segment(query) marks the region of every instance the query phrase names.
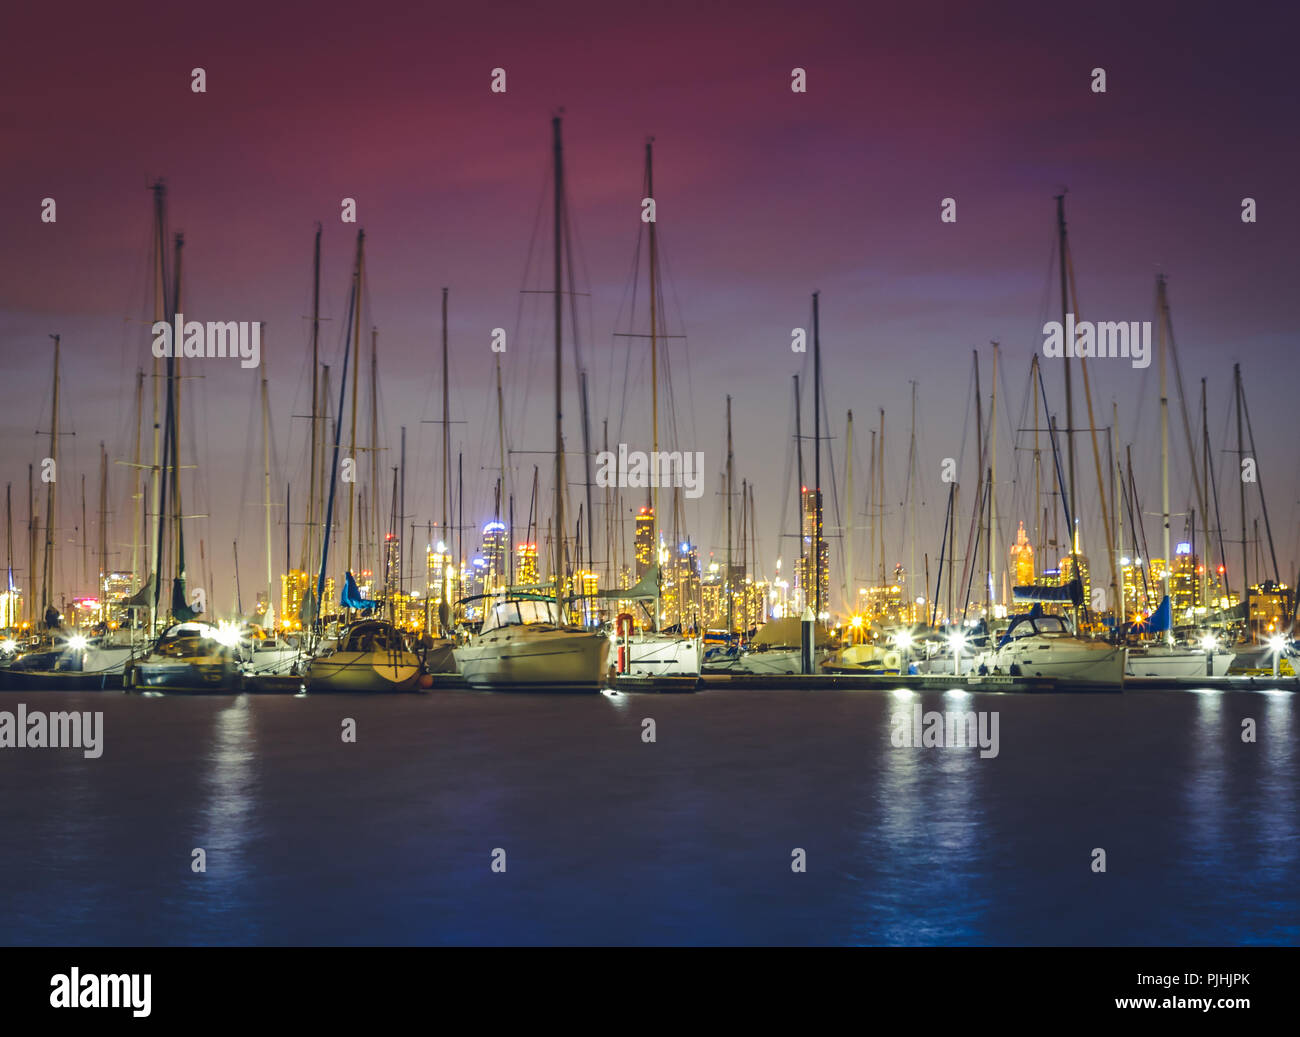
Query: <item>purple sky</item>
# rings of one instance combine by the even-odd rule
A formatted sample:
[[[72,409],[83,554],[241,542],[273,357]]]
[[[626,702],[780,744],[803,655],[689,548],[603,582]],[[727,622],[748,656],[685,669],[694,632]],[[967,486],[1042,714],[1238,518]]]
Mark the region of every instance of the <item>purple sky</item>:
[[[693,536],[722,554],[725,538],[716,488],[723,463],[723,399],[733,395],[737,476],[754,480],[761,556],[766,569],[781,550],[781,520],[792,526],[790,328],[808,325],[811,292],[820,289],[827,419],[844,470],[844,411],[856,415],[855,512],[863,511],[869,431],[886,407],[890,561],[906,559],[903,499],[911,379],[919,388],[920,552],[937,553],[946,488],[938,479],[943,456],[960,456],[965,500],[974,499],[974,431],[966,431],[972,348],[981,347],[987,406],[989,340],[1000,340],[999,507],[1010,527],[1032,521],[1027,455],[1012,450],[1042,323],[1060,313],[1052,267],[1054,197],[1067,184],[1067,213],[1082,317],[1095,320],[1151,320],[1154,277],[1167,274],[1184,378],[1191,393],[1208,377],[1215,448],[1236,448],[1229,415],[1232,363],[1241,361],[1280,564],[1287,582],[1295,578],[1300,464],[1295,450],[1297,292],[1295,18],[1235,5],[1229,17],[1189,3],[1049,8],[1007,4],[994,14],[965,5],[430,5],[408,14],[381,14],[358,4],[155,6],[147,14],[85,9],[59,18],[34,5],[7,19],[10,45],[0,76],[0,480],[14,482],[16,526],[26,528],[26,466],[47,452],[32,432],[49,427],[50,332],[63,334],[65,440],[61,541],[80,523],[80,475],[85,474],[93,538],[101,438],[115,460],[130,457],[135,368],[147,362],[151,178],[166,177],[172,230],[184,230],[186,315],[199,320],[265,321],[264,358],[273,393],[279,495],[289,479],[304,498],[311,243],[316,220],[324,223],[324,355],[337,368],[355,227],[339,222],[340,198],[357,200],[369,261],[368,323],[379,328],[384,466],[395,464],[400,425],[408,426],[407,514],[436,520],[438,298],[450,286],[454,451],[464,450],[467,520],[489,518],[496,438],[489,330],[508,332],[507,421],[516,451],[549,448],[549,299],[519,294],[544,284],[550,268],[525,269],[549,158],[549,115],[564,107],[569,198],[583,262],[583,358],[590,371],[594,436],[609,418],[611,440],[648,449],[648,406],[625,402],[624,369],[635,346],[627,395],[646,396],[644,344],[612,333],[645,330],[624,308],[638,238],[644,136],[655,135],[658,226],[668,275],[669,346],[680,448],[704,451],[708,493],[688,510]],[[200,470],[186,507],[212,515],[193,525],[215,561],[219,607],[230,594],[230,542],[238,538],[246,589],[262,556],[256,376],[228,361],[206,361],[203,381],[187,383]],[[1109,424],[1113,399],[1120,407],[1120,442],[1130,442],[1147,513],[1159,511],[1157,377],[1112,359],[1091,366],[1098,424]],[[1104,550],[1086,436],[1077,441],[1085,545],[1099,568]],[[1221,452],[1218,475],[1226,538],[1237,537],[1235,459]],[[1175,401],[1172,511],[1191,501]],[[113,541],[130,541],[123,467],[115,465]],[[536,461],[516,454],[519,515]],[[1045,367],[1055,409],[1064,407],[1060,367]],[[80,551],[64,557],[65,587],[77,586]],[[940,198],[957,200],[956,224],[939,222]],[[808,70],[807,94],[791,93],[791,68]],[[507,94],[488,90],[493,67],[507,70]],[[207,70],[207,93],[190,91],[190,69]],[[40,221],[44,196],[56,199],[58,223]],[[1240,218],[1243,197],[1258,200],[1258,223]],[[1094,66],[1107,70],[1107,93],[1090,90]],[[571,401],[571,449],[580,447],[578,408]],[[25,565],[25,534],[15,533],[17,567]]]

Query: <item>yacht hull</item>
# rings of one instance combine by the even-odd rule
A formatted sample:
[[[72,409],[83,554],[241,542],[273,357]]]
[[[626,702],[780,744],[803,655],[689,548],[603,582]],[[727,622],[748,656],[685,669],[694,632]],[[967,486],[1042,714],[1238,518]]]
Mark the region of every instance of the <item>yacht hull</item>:
[[[498,628],[455,649],[455,658],[462,676],[471,687],[519,690],[555,690],[600,691],[607,683],[610,643],[605,634],[562,630],[529,631],[527,626]]]
[[[421,667],[419,657],[407,651],[376,650],[367,652],[343,651],[312,659],[306,668],[304,680],[308,694],[327,692],[358,693],[408,692],[419,690]]]
[[[685,638],[651,634],[634,636],[627,643],[628,662],[624,674],[632,676],[700,676],[704,644],[700,638]],[[618,650],[624,643],[615,637],[611,651],[616,658]]]

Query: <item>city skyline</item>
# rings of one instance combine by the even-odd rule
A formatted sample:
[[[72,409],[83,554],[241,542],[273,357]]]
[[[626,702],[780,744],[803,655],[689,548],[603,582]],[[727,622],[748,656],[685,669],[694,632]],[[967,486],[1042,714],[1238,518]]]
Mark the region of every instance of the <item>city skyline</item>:
[[[437,289],[450,286],[453,464],[463,455],[466,525],[491,518],[497,452],[494,362],[501,359],[517,508],[538,462],[547,499],[547,430],[546,396],[534,384],[545,369],[549,316],[526,271],[553,110],[564,103],[569,210],[585,262],[580,351],[591,376],[594,452],[606,419],[610,440],[650,448],[643,346],[620,336],[637,322],[627,301],[638,231],[644,137],[656,137],[656,198],[667,280],[668,354],[678,447],[705,454],[705,496],[684,504],[686,531],[705,557],[722,555],[723,396],[734,396],[736,476],[754,487],[759,565],[793,571],[788,539],[798,526],[790,378],[801,375],[804,436],[811,435],[811,361],[790,351],[791,328],[809,327],[809,295],[820,289],[824,392],[826,521],[832,558],[842,557],[844,413],[855,410],[855,535],[863,540],[869,430],[886,408],[887,569],[909,562],[910,521],[899,506],[906,495],[909,381],[918,384],[916,552],[936,555],[944,520],[943,458],[961,458],[963,531],[974,484],[970,350],[982,350],[983,405],[989,405],[989,340],[1001,342],[999,523],[1031,522],[1023,435],[1027,365],[1059,309],[1053,269],[1055,202],[1063,186],[1081,314],[1095,320],[1152,320],[1155,272],[1166,271],[1189,408],[1206,376],[1226,542],[1239,538],[1232,490],[1231,364],[1242,363],[1285,583],[1295,575],[1300,474],[1275,423],[1287,414],[1296,304],[1285,280],[1297,209],[1288,187],[1297,145],[1279,131],[1290,103],[1280,64],[1259,58],[1275,41],[1218,39],[1212,71],[1193,56],[1145,49],[1157,26],[1172,39],[1203,40],[1205,16],[1192,12],[1175,26],[1137,12],[1120,32],[1102,18],[1062,33],[1049,16],[1006,21],[952,12],[929,40],[915,14],[870,15],[845,5],[833,29],[763,9],[741,24],[704,11],[690,40],[618,15],[602,15],[607,52],[559,38],[551,61],[524,44],[546,19],[521,10],[488,42],[481,16],[462,12],[438,24],[457,56],[430,70],[413,44],[379,44],[363,18],[340,61],[366,70],[352,100],[321,71],[336,42],[319,38],[309,60],[291,49],[270,70],[237,50],[230,25],[205,33],[201,55],[167,64],[128,60],[139,45],[126,24],[92,40],[73,26],[57,55],[18,55],[13,74],[50,80],[42,109],[13,111],[15,148],[4,164],[3,350],[9,377],[0,429],[8,446],[0,476],[14,488],[15,552],[20,559],[28,463],[39,462],[49,417],[48,333],[63,336],[67,485],[59,509],[63,554],[78,554],[80,476],[88,481],[93,532],[99,439],[110,451],[111,517],[119,569],[130,524],[124,461],[130,459],[136,367],[148,361],[148,178],[167,178],[171,229],[186,231],[186,310],[197,319],[263,320],[262,368],[212,360],[188,393],[186,463],[196,462],[194,539],[205,539],[211,568],[229,574],[234,540],[257,559],[263,537],[256,393],[266,375],[274,414],[276,484],[305,496],[308,322],[313,224],[323,223],[322,360],[338,365],[354,230],[367,229],[368,325],[378,326],[383,470],[397,463],[399,428],[408,427],[408,516],[418,528],[441,519]],[[1155,367],[1091,364],[1099,426],[1119,410],[1121,444],[1131,443],[1149,538],[1159,531]],[[1095,565],[1104,554],[1088,437],[1076,435],[1084,544]],[[1170,406],[1174,540],[1191,495],[1177,400]],[[565,371],[570,490],[581,441],[576,375]],[[663,55],[713,72],[681,91]],[[271,15],[255,47],[272,47],[300,27]],[[1061,370],[1043,361],[1051,409],[1062,411]],[[185,54],[187,13],[156,33]],[[115,116],[110,145],[95,111],[141,111],[138,125]],[[342,198],[358,200],[357,225],[338,221]],[[1258,200],[1258,223],[1241,222],[1241,198]],[[190,91],[191,67],[206,68],[207,92]],[[39,202],[57,199],[58,222],[42,223]],[[807,69],[807,93],[790,91],[793,67]],[[1199,111],[1216,134],[1209,142],[1185,111]],[[1096,66],[1110,72],[1106,94],[1090,89]],[[956,199],[957,223],[940,222],[942,199]],[[495,67],[509,74],[505,95],[488,88]],[[507,329],[506,353],[491,352],[492,331]],[[18,157],[40,140],[39,165]],[[65,128],[46,141],[42,119]],[[1016,65],[996,61],[1014,42]]]

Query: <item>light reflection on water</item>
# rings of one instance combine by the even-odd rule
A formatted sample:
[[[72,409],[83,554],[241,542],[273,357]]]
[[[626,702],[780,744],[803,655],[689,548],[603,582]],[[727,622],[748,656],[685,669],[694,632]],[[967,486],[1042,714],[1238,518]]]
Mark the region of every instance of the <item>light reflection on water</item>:
[[[1296,943],[1300,935],[1295,696],[1286,692],[1141,692],[1098,696],[773,691],[670,695],[546,696],[444,692],[421,697],[152,697],[44,693],[43,708],[105,710],[105,754],[99,761],[60,751],[0,752],[0,943],[545,944],[1171,944]],[[894,713],[924,710],[999,711],[1000,753],[981,759],[978,749],[910,749],[891,745]],[[190,850],[208,850],[206,874],[190,871]],[[507,850],[507,873],[490,871],[491,850]],[[1241,720],[1257,721],[1257,743],[1241,742]],[[357,720],[357,742],[339,738],[344,717]],[[1107,850],[1106,873],[1090,869],[1094,847]],[[807,873],[791,871],[792,849],[807,852]],[[0,692],[0,709],[14,709],[22,694]],[[655,741],[643,739],[644,719],[656,720]]]

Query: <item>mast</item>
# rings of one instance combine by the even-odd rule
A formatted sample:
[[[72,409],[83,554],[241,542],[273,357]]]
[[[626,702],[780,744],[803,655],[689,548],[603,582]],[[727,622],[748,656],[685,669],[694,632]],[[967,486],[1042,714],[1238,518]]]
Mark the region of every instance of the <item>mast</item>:
[[[845,593],[849,614],[854,616],[858,610],[853,585],[853,516],[853,415],[851,409],[847,412],[846,433],[846,499],[848,503],[848,524],[846,529],[844,554],[845,566]]]
[[[652,411],[652,457],[659,457],[657,349],[657,314],[658,306],[656,221],[652,218],[648,224],[649,260],[649,287]],[[651,541],[654,552],[654,568],[656,575],[656,585],[653,627],[658,631],[661,611],[660,590],[663,574],[660,570],[660,539],[659,480],[652,477],[652,532]],[[654,196],[653,179],[653,137],[647,137],[645,161],[645,196],[653,201]],[[732,489],[729,482],[728,493]]]
[[[1162,544],[1164,563],[1161,584],[1162,597],[1170,595],[1170,572],[1173,563],[1170,553],[1171,540],[1170,521],[1168,439],[1168,413],[1165,324],[1166,298],[1165,278],[1162,274],[1157,276],[1157,299],[1159,371],[1162,479]]]
[[[1208,585],[1212,543],[1210,534],[1208,498],[1211,482],[1206,386],[1206,380],[1203,376],[1201,380],[1202,455],[1202,466],[1206,476],[1203,482],[1202,509],[1202,516],[1204,535],[1204,556],[1201,568],[1201,603],[1206,606],[1208,615]]]
[[[1063,359],[1066,408],[1066,423],[1065,434],[1068,469],[1068,489],[1071,502],[1077,502],[1075,491],[1075,461],[1071,372],[1070,360],[1074,351],[1075,342],[1068,341],[1064,344]],[[1068,324],[1067,315],[1069,300],[1067,285],[1067,236],[1064,209],[1064,194],[1057,195],[1058,248],[1061,302],[1061,318],[1063,333]],[[1069,531],[1072,545],[1074,541],[1073,530]]]
[[[353,567],[354,529],[356,506],[356,475],[358,388],[360,377],[354,373],[351,403],[351,423],[349,449],[349,458],[353,466],[353,477],[349,484],[349,494],[345,570],[351,571]],[[359,229],[357,242],[356,263],[354,272],[352,353],[357,359],[357,368],[359,364],[361,314],[364,231]]]
[[[1245,481],[1241,478],[1245,458],[1242,417],[1242,395],[1240,364],[1235,362],[1233,368],[1238,456],[1238,481],[1239,493],[1242,566],[1242,600],[1248,638],[1251,632],[1250,601],[1250,586],[1248,572],[1248,545],[1246,527],[1247,520],[1245,498]]]
[[[14,589],[13,572],[13,551],[11,483],[6,483],[6,540],[7,560],[6,607],[4,627],[19,626],[19,617],[17,616],[13,594]]]
[[[163,387],[163,361],[154,356],[152,379],[152,407],[153,417],[152,462],[150,473],[150,509],[144,517],[147,523],[151,513],[156,523],[161,509],[162,493],[162,457],[161,394]],[[160,180],[151,185],[154,196],[154,265],[153,318],[155,323],[166,320],[165,246],[166,220],[165,203],[166,191],[164,182]],[[149,545],[149,561],[154,564],[155,590],[150,616],[150,635],[156,623],[156,604],[162,577],[160,565],[161,550],[158,538],[161,534],[161,525],[148,524],[151,538]],[[146,570],[142,586],[147,583],[149,574]]]
[[[273,545],[271,533],[271,515],[270,412],[265,362],[263,362],[261,384],[264,478],[264,533],[266,560],[267,611],[263,618],[267,620],[270,629],[274,630],[273,579]],[[286,510],[286,525],[289,518]]]
[[[1112,428],[1108,443],[1110,447],[1110,465],[1115,477],[1114,517],[1116,532],[1116,556],[1120,560],[1117,587],[1117,610],[1115,616],[1117,634],[1124,623],[1126,616],[1124,578],[1122,561],[1123,555],[1123,528],[1121,506],[1122,482],[1120,468],[1115,456],[1114,446],[1118,439],[1118,404],[1112,400]]]
[[[310,436],[309,487],[306,522],[304,526],[303,568],[306,569],[307,559],[313,555],[318,487],[318,468],[323,453],[320,440],[318,423],[321,416],[319,404],[319,308],[321,265],[321,245],[322,225],[317,222],[313,251],[313,278],[311,348],[312,354]]]
[[[105,583],[108,571],[108,463],[105,443],[100,441],[100,457],[99,548],[100,561],[98,585],[96,591],[96,598],[101,600],[101,618],[107,622],[107,605],[103,600],[105,592]],[[13,549],[10,544],[10,555]]]
[[[885,482],[884,466],[885,448],[885,413],[884,408],[880,408],[879,436],[877,447],[877,477],[879,481],[877,498],[877,508],[876,525],[879,538],[879,567],[882,589],[886,584],[884,517],[884,504]]]
[[[797,463],[797,483],[798,487],[796,520],[797,526],[797,540],[799,547],[799,562],[796,571],[797,590],[802,593],[803,605],[808,604],[807,581],[806,553],[804,549],[804,533],[803,529],[805,500],[807,489],[804,479],[802,447],[801,414],[801,398],[799,377],[796,373],[794,377],[795,411],[795,443]],[[728,494],[730,494],[730,485],[728,485]],[[800,604],[797,597],[796,604]]]
[[[36,590],[36,549],[37,523],[34,508],[34,492],[33,467],[29,462],[28,471],[28,539],[27,575],[28,591],[26,597],[28,620],[32,630],[35,626]]]
[[[54,575],[53,570],[54,530],[57,519],[56,496],[58,457],[58,425],[60,390],[59,373],[60,349],[60,335],[50,335],[54,342],[54,367],[52,415],[49,439],[49,456],[53,465],[50,479],[47,485],[47,506],[44,547],[41,602],[43,613],[51,607],[52,601],[51,583]]]
[[[451,533],[449,527],[449,489],[450,467],[449,430],[449,370],[448,347],[448,288],[443,286],[441,307],[442,373],[442,439],[443,453],[442,476],[442,531],[447,549],[445,553],[450,559]],[[447,566],[444,560],[440,584],[442,589],[442,599],[439,610],[440,625],[444,631],[450,627],[450,607]]]
[[[814,337],[814,483],[813,506],[813,560],[815,595],[815,618],[817,623],[821,622],[823,609],[821,571],[820,567],[822,534],[820,486],[821,454],[820,426],[821,416],[821,401],[820,397],[821,379],[819,331],[819,291],[812,294]]]
[[[731,409],[731,396],[727,395],[726,400],[727,440],[727,471],[726,475],[727,507],[727,540],[726,573],[724,588],[727,598],[727,629],[729,637],[734,631],[734,598],[732,584],[733,571],[732,566],[733,496],[734,468],[734,460],[732,444]]]
[[[371,505],[370,526],[371,543],[366,545],[373,561],[372,566],[376,572],[382,567],[386,569],[385,545],[380,536],[381,529],[386,529],[386,524],[381,521],[380,465],[378,435],[377,392],[378,377],[377,368],[377,328],[372,327],[371,342],[370,389],[370,425],[371,478],[370,501]]]
[[[323,599],[328,561],[329,544],[333,525],[333,513],[339,470],[339,457],[342,428],[342,414],[346,392],[349,361],[354,349],[345,347],[345,351],[339,391],[338,413],[334,425],[333,447],[330,471],[329,489],[325,509],[320,568],[318,573],[316,599],[318,606],[318,618],[323,610]],[[359,310],[360,265],[365,231],[358,230],[357,265],[354,275],[352,296],[348,305],[355,310]],[[349,519],[348,543],[350,557],[351,533],[351,519]],[[329,368],[325,367],[324,380],[327,387]],[[354,313],[349,312],[349,319],[356,321]]]
[[[134,442],[131,484],[133,492],[132,497],[135,501],[134,515],[132,523],[131,575],[135,580],[140,578],[139,570],[140,528],[143,519],[144,497],[143,488],[138,485],[141,465],[141,425],[143,418],[143,388],[144,374],[143,369],[138,369],[136,383],[136,424]],[[142,587],[147,576],[139,583]]]
[[[908,497],[910,503],[911,517],[909,534],[910,548],[909,566],[907,587],[910,599],[908,609],[909,615],[914,615],[914,608],[916,572],[915,566],[916,544],[916,491],[915,468],[916,464],[915,449],[916,404],[917,386],[916,380],[911,380],[911,423],[909,452]]]
[[[555,569],[553,574],[557,619],[563,616],[564,572],[564,477],[562,383],[562,276],[563,160],[560,115],[552,118],[553,140],[553,186],[554,190],[553,205],[554,231],[553,253],[554,329],[555,482],[554,518],[553,527],[555,539],[554,550]]]
[[[994,550],[994,544],[1000,544],[996,503],[997,467],[997,399],[999,343],[993,340],[992,345],[991,397],[989,431],[990,455],[990,510],[988,530],[988,539],[989,581],[991,585],[991,596],[996,603],[1005,604],[1000,598],[998,582],[998,562],[1001,548]]]

